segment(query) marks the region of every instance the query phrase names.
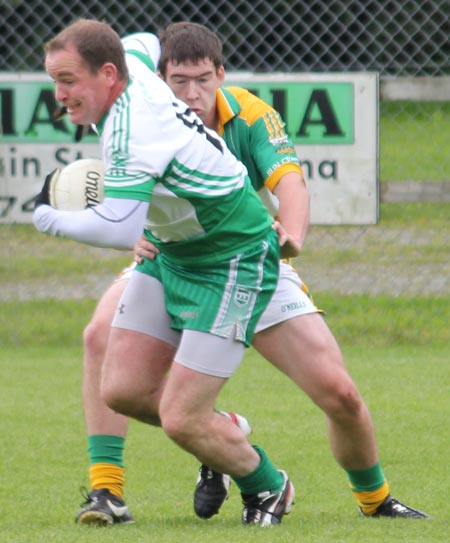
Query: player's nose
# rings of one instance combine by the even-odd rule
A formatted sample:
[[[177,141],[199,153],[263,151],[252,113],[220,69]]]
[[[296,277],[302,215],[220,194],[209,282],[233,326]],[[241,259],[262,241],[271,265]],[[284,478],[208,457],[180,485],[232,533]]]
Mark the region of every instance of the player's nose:
[[[186,95],[189,100],[192,100],[198,97],[199,93],[198,92],[198,86],[196,82],[197,81],[191,80],[188,82],[187,93]]]
[[[67,94],[64,90],[62,86],[57,83],[55,85],[55,96],[56,100],[62,103],[63,103],[66,98],[67,100]]]

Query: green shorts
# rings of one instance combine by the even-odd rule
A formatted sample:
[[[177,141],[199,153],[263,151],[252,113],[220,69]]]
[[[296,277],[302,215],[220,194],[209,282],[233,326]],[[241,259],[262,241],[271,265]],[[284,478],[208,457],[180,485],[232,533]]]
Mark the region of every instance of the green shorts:
[[[147,261],[137,266],[136,270],[154,277],[163,283],[166,308],[173,320],[172,327],[176,330],[190,329],[206,332],[222,337],[233,337],[247,346],[251,343],[255,327],[269,302],[277,284],[279,269],[279,253],[278,234],[271,229],[266,239],[258,243],[249,250],[238,255],[230,260],[222,261],[204,268],[183,267],[175,264],[161,252],[154,261]]]

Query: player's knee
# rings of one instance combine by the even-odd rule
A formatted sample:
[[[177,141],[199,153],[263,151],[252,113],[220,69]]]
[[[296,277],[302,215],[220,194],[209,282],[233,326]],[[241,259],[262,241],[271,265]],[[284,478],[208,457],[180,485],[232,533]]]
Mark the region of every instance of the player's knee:
[[[195,425],[190,424],[186,416],[174,410],[163,410],[160,413],[161,426],[168,437],[180,445],[186,444],[190,441],[195,430]]]
[[[125,415],[132,416],[131,409],[133,403],[131,400],[129,391],[124,387],[118,381],[114,380],[103,379],[101,387],[101,396],[103,400],[109,408],[117,412]]]
[[[363,401],[353,381],[349,377],[348,379],[344,379],[340,382],[335,384],[331,392],[328,396],[326,403],[323,407],[328,416],[335,420],[350,420],[358,418],[364,405]]]
[[[185,431],[181,419],[178,417],[173,416],[169,414],[163,413],[161,416],[161,424],[164,431],[167,436],[172,439],[178,441],[181,437]]]
[[[101,397],[108,407],[116,412],[152,425],[160,426],[160,422],[157,401],[147,394],[147,390],[139,390],[139,392],[132,392],[136,390],[132,385],[127,384],[126,380],[109,380],[104,376],[101,387]]]
[[[83,332],[83,345],[87,360],[94,358],[103,357],[106,351],[107,344],[110,327],[110,322],[103,319],[94,317],[86,327]]]

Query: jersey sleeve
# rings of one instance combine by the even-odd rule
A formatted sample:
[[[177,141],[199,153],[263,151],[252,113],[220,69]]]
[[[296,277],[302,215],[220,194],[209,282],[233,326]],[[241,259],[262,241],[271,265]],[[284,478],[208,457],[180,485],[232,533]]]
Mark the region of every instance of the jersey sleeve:
[[[260,114],[255,122],[251,125],[250,132],[250,139],[251,151],[255,161],[264,179],[264,185],[272,192],[279,181],[286,173],[293,172],[303,173],[294,147],[285,130],[285,124],[278,112],[268,105]]]
[[[97,206],[77,211],[65,211],[55,209],[48,205],[42,205],[36,208],[33,215],[33,221],[37,231],[55,236],[64,237],[82,243],[95,246],[119,249],[131,249],[143,231],[149,203],[130,200],[106,199]]]
[[[238,104],[239,111],[234,110],[234,117],[230,119],[230,115],[224,105],[223,98],[219,95],[219,102],[226,124],[229,119],[229,124],[236,127],[237,134],[233,134],[241,141],[240,153],[251,174],[252,182],[257,190],[261,189],[263,185],[272,191],[283,176],[287,173],[292,171],[302,173],[300,163],[293,144],[286,131],[285,124],[280,114],[270,105],[245,89],[238,87],[227,87],[225,91],[227,100],[231,94]]]
[[[149,67],[155,72],[157,68],[160,57],[161,51],[160,43],[158,38],[156,35],[149,33],[142,32],[128,35],[121,39],[125,52],[139,56],[141,55],[150,60]]]

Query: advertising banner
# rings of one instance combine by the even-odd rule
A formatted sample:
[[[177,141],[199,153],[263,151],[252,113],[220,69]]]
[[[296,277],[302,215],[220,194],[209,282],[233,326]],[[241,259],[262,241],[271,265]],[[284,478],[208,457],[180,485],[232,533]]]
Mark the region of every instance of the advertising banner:
[[[373,73],[289,74],[263,74],[229,73],[224,85],[245,87],[275,107],[285,120],[288,133],[295,145],[311,196],[311,224],[346,224],[350,225],[375,224],[378,220],[379,204],[378,157],[378,75]],[[53,115],[59,106],[54,97],[54,87],[47,75],[35,73],[0,74],[0,223],[31,222],[34,198],[39,191],[47,174],[55,168],[61,168],[79,158],[100,158],[98,139],[94,133],[88,133],[77,143],[76,129],[67,116],[56,120]]]

